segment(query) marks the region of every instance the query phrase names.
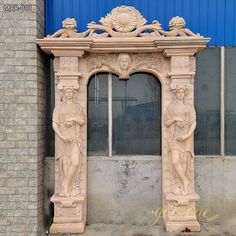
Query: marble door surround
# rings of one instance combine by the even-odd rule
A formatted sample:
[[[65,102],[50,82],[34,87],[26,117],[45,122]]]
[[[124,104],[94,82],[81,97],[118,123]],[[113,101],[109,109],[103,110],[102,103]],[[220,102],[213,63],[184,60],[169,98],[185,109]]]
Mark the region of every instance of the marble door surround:
[[[132,6],[121,6],[115,8],[108,14],[100,19],[98,24],[94,22],[89,23],[85,32],[77,32],[77,23],[75,19],[67,18],[62,23],[62,29],[42,39],[37,39],[37,44],[45,53],[54,55],[55,85],[55,106],[52,123],[55,134],[55,192],[51,199],[54,204],[54,214],[53,223],[50,228],[50,233],[82,233],[85,229],[87,210],[87,86],[90,78],[93,74],[101,72],[110,72],[118,75],[120,80],[129,79],[130,75],[136,72],[147,72],[153,74],[160,80],[162,93],[161,103],[162,111],[162,191],[164,224],[167,231],[180,231],[187,228],[193,231],[200,231],[200,226],[196,218],[195,203],[199,200],[199,196],[194,190],[194,153],[193,149],[194,141],[193,133],[196,126],[196,116],[194,106],[194,77],[196,69],[195,53],[205,48],[210,39],[194,33],[185,27],[185,20],[181,17],[177,16],[170,19],[168,32],[163,30],[160,23],[155,19],[150,25],[143,16]]]

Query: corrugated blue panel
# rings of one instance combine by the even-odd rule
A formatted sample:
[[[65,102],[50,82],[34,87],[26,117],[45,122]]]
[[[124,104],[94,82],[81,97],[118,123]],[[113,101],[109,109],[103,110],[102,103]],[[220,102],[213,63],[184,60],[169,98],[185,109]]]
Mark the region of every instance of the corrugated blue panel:
[[[234,11],[234,16],[233,21],[232,25],[233,23],[233,30],[232,28],[233,34],[233,45],[236,45],[236,19],[235,15],[236,11],[236,3],[234,0],[234,9],[233,7]]]
[[[67,17],[74,17],[78,24],[78,31],[86,31],[86,26],[89,22],[94,21],[98,23],[100,18],[103,17],[115,7],[123,5],[134,6],[146,18],[149,24],[156,19],[160,22],[165,30],[168,30],[168,23],[172,17],[178,15],[186,19],[186,27],[197,33],[197,32],[206,37],[211,37],[212,39],[209,45],[222,46],[222,45],[229,46],[236,46],[236,0],[108,0],[46,0],[46,33],[51,34],[60,28],[61,28],[61,21]]]
[[[192,30],[193,30],[191,26],[191,1],[189,0],[183,0],[183,4],[182,6],[183,10],[183,14],[181,16],[185,19],[186,23],[186,27]]]
[[[207,36],[213,36],[211,40],[211,44],[213,45],[217,45],[216,37],[217,27],[217,14],[216,16],[217,11],[216,0],[207,0],[208,4],[208,9],[212,9],[210,11],[208,10],[208,29]]]
[[[235,44],[234,39],[233,28],[235,16],[234,11],[235,0],[227,0],[226,3],[226,8],[227,16],[225,20],[225,35],[227,35],[227,37],[225,37],[225,44],[226,46]]]
[[[190,10],[190,21],[189,28],[193,30],[195,32],[199,32],[199,11],[200,9],[199,4],[200,0],[193,0],[191,1]]]
[[[200,0],[200,5],[201,9],[198,16],[199,20],[199,26],[200,28],[198,29],[202,31],[198,33],[200,33],[205,36],[211,37],[208,34],[208,1],[204,0]]]
[[[217,8],[216,13],[217,17],[216,26],[217,24],[216,35],[216,40],[217,44],[222,45],[224,45],[225,41],[225,3],[226,5],[225,1],[219,0],[217,0]]]

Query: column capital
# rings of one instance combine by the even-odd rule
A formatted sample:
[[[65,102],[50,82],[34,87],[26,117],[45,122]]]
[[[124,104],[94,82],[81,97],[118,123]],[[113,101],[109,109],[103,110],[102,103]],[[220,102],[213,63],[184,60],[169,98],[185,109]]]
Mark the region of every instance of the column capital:
[[[197,48],[167,48],[163,49],[162,53],[165,57],[180,56],[194,56],[199,49]]]

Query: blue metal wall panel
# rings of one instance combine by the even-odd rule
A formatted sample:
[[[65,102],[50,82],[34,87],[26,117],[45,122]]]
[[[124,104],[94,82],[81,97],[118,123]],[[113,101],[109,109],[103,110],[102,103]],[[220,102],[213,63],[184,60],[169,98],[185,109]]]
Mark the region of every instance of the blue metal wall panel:
[[[227,17],[225,19],[225,35],[230,35],[233,28],[232,27],[233,23],[234,25],[234,17],[235,19],[234,12],[234,6],[235,0],[227,0],[226,2],[225,9],[226,13],[227,11]],[[235,45],[234,38],[233,34],[231,37],[225,37],[225,44],[228,45]]]
[[[217,7],[216,9],[216,0],[210,1],[212,0],[208,0],[208,10],[209,8],[212,10],[208,11],[208,23],[207,21],[208,29],[207,34],[213,36],[211,40],[211,44],[214,45],[216,45],[217,44],[216,39],[217,31],[216,33],[217,29],[216,31],[217,26],[216,24],[217,20],[216,11]]]
[[[186,21],[186,27],[191,29],[193,32],[197,32],[206,37],[211,37],[212,39],[209,45],[220,46],[236,46],[236,0],[46,0],[46,34],[51,34],[60,28],[62,20],[68,17],[73,17],[76,19],[78,26],[78,31],[85,31],[87,23],[95,20],[98,24],[99,19],[107,14],[115,7],[123,5],[134,6],[146,18],[149,24],[156,18],[161,23],[163,28],[167,31],[169,20],[174,16],[178,15],[184,17]]]

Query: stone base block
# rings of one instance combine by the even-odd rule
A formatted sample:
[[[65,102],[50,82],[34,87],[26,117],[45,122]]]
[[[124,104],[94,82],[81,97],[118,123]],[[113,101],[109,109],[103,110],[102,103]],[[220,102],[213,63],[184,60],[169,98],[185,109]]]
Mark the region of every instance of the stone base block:
[[[199,195],[195,193],[191,193],[193,194],[183,195],[165,194],[165,210],[164,219],[166,230],[169,232],[180,232],[185,230],[188,232],[187,230],[194,231],[200,231],[200,225],[197,220],[196,215],[196,209],[195,204],[198,199],[199,199]]]
[[[58,196],[54,194],[51,198],[51,202],[55,203],[54,204],[54,212],[53,223],[50,228],[50,233],[83,233],[85,228],[86,218],[86,201],[85,196],[81,195],[79,195],[75,197],[64,197]]]
[[[85,225],[82,223],[60,223],[62,224],[53,223],[50,228],[50,233],[83,233],[85,229]]]
[[[190,231],[199,232],[201,230],[200,225],[197,221],[181,222],[165,221],[165,227],[167,232],[180,232],[185,230],[186,228],[192,230]]]

